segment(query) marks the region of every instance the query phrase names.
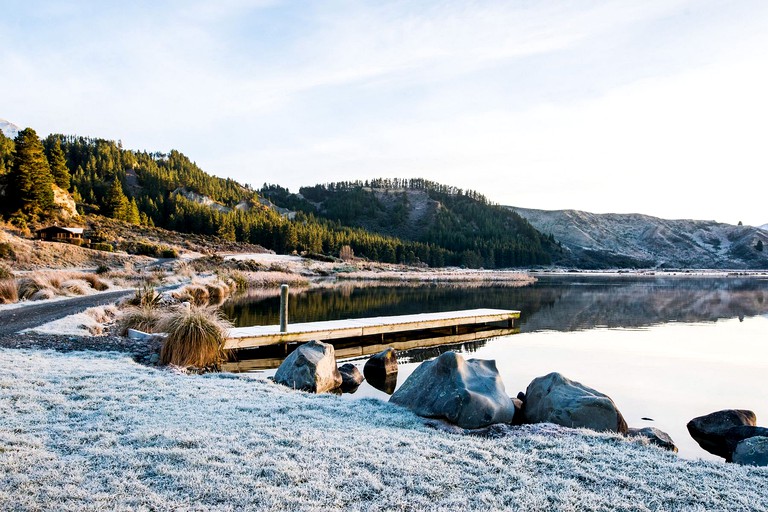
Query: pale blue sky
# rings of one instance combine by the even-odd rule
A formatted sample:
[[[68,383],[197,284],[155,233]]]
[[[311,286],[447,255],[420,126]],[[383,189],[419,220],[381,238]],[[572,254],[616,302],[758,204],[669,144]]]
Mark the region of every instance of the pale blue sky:
[[[762,225],[768,221],[768,2],[711,0],[430,2],[260,1],[78,2],[0,1],[0,116],[22,127],[31,126],[42,135],[52,132],[121,139],[125,147],[159,152],[177,148],[209,172],[251,184],[278,183],[296,191],[301,184],[379,177],[422,177],[480,191],[497,203],[544,209],[573,208],[596,212],[637,212],[669,218],[694,218]]]

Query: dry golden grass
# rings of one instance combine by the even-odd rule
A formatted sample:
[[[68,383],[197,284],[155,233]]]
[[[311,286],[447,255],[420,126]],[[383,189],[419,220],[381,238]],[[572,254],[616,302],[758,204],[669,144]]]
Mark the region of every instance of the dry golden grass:
[[[79,274],[78,278],[88,282],[91,288],[98,291],[104,291],[108,289],[109,285],[94,274],[85,273],[83,274]]]
[[[126,335],[129,328],[149,333],[157,332],[157,327],[162,318],[161,312],[157,308],[152,305],[137,306],[129,307],[124,310],[118,322],[118,332],[122,335]]]
[[[219,310],[211,307],[201,307],[192,305],[188,308],[184,307],[178,308],[171,314],[163,319],[158,327],[160,331],[167,333],[160,355],[160,363],[186,367],[206,368],[218,366],[223,358],[222,344],[231,325],[221,314]]]
[[[17,283],[14,279],[0,279],[0,304],[13,303],[18,302],[19,299]]]
[[[88,293],[89,285],[87,282],[81,279],[69,279],[61,283],[59,290],[63,292],[68,295],[84,295]]]
[[[219,305],[223,303],[229,295],[230,291],[229,287],[225,283],[219,282],[214,283],[209,283],[205,285],[208,292],[208,300],[209,304],[214,305]]]
[[[44,290],[52,291],[50,282],[45,275],[31,275],[18,280],[18,294],[20,299],[33,300],[33,296]]]

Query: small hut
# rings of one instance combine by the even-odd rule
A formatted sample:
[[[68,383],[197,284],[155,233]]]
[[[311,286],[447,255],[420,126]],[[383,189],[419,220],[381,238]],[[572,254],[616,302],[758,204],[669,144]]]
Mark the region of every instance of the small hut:
[[[54,225],[36,230],[37,238],[46,241],[53,241],[73,243],[83,243],[84,241],[83,236],[84,228],[70,227],[62,227]],[[77,239],[81,242],[76,242]]]

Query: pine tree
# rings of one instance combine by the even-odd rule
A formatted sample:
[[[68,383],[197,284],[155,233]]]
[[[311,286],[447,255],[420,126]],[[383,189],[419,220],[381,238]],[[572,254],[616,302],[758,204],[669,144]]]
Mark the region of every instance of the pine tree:
[[[128,207],[126,221],[132,224],[137,225],[141,224],[141,219],[139,210],[135,198],[132,198]]]
[[[130,205],[129,201],[123,191],[121,183],[119,179],[115,178],[106,196],[105,203],[106,215],[119,220],[128,220]]]
[[[53,178],[44,151],[42,144],[35,131],[29,127],[19,132],[14,142],[15,148],[12,166],[7,180],[8,186],[6,192],[8,212],[27,220],[44,216],[50,213],[54,209]]]
[[[61,147],[60,141],[57,137],[50,146],[50,150],[46,152],[51,171],[55,184],[64,190],[68,190],[70,186],[70,173],[67,167],[65,157]]]

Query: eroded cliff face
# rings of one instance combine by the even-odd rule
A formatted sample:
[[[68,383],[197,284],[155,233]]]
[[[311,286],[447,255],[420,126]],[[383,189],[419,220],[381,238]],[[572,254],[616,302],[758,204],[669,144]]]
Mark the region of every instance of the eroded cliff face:
[[[546,234],[551,233],[565,248],[563,260],[557,263],[583,268],[701,268],[724,269],[768,269],[768,246],[761,250],[768,242],[768,231],[750,226],[738,226],[710,221],[688,220],[670,220],[637,214],[596,214],[574,210],[562,210],[550,211],[509,207],[526,219],[537,229]]]

